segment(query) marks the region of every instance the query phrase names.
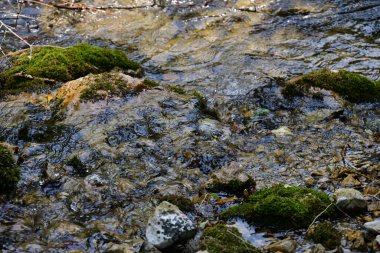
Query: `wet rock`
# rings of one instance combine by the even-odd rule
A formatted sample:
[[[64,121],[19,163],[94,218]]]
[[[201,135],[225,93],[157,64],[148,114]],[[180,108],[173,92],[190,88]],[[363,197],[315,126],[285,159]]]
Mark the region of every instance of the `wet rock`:
[[[375,201],[377,202],[374,202],[368,205],[368,211],[373,211],[371,212],[378,211],[380,210],[380,201]]]
[[[246,173],[243,166],[237,162],[233,162],[228,165],[222,168],[216,172],[212,173],[209,179],[206,184],[206,188],[210,190],[210,191],[219,192],[221,191],[238,195],[242,195],[245,191],[248,193],[252,193],[255,188],[255,182],[253,178]]]
[[[297,247],[297,242],[289,238],[286,239],[282,240],[269,245],[265,247],[265,249],[271,252],[277,252],[277,251],[285,253],[294,253]]]
[[[348,230],[344,232],[348,240],[352,242],[352,249],[363,251],[366,251],[367,246],[365,241],[364,234],[362,231],[358,230]]]
[[[364,227],[371,232],[372,232],[376,234],[380,234],[380,220],[378,220],[376,221],[368,222],[364,224]]]
[[[353,174],[349,174],[342,182],[342,186],[345,187],[353,187],[361,185],[361,183],[357,180]]]
[[[49,234],[48,236],[49,240],[58,240],[63,237],[66,236],[75,234],[79,232],[82,228],[74,223],[62,221],[63,222],[57,222],[51,225]]]
[[[107,181],[100,176],[96,174],[92,174],[92,175],[87,176],[84,181],[87,188],[92,189],[90,188],[97,187],[101,187],[107,184]]]
[[[174,244],[174,243],[191,238],[196,232],[195,226],[191,220],[184,214],[180,211],[178,207],[165,201],[156,207],[154,214],[149,220],[148,225],[146,231],[146,237],[149,243],[150,243],[159,249],[163,249]]]
[[[380,193],[380,188],[371,186],[369,186],[365,188],[363,192],[366,195],[375,195]]]
[[[290,129],[286,126],[282,126],[277,129],[270,131],[277,137],[281,137],[283,136],[292,135],[292,133]]]
[[[182,196],[176,195],[165,195],[167,196],[163,196],[159,199],[161,202],[166,201],[176,206],[182,211],[186,212],[190,212],[194,210],[194,205],[191,201],[191,200]]]
[[[212,119],[202,119],[198,121],[198,132],[202,135],[209,138],[222,135],[223,133],[222,127],[220,123],[220,122],[217,121]]]
[[[323,247],[324,246],[320,244],[316,244],[316,245],[312,247],[311,252],[312,253],[325,253],[326,251],[327,250]]]
[[[49,163],[48,165],[47,163],[46,169],[43,171],[45,179],[48,182],[53,182],[57,181],[64,175],[64,171],[61,166],[54,165]]]
[[[341,188],[343,189],[338,189],[335,193],[336,200],[336,204],[338,208],[345,212],[352,214],[358,213],[367,210],[367,202],[364,198],[364,196],[358,191],[354,189],[346,188]]]
[[[374,241],[373,242],[373,247],[376,252],[379,252],[380,250],[380,235],[377,235]]]

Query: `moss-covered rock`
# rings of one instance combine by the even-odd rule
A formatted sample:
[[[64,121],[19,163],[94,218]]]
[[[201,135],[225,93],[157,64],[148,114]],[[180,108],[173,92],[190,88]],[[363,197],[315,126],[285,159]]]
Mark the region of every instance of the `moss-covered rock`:
[[[295,187],[279,185],[261,190],[253,194],[249,197],[248,201],[240,205],[232,207],[222,213],[222,218],[226,219],[236,217],[240,217],[245,219],[250,222],[254,222],[261,225],[276,226],[287,228],[296,228],[307,227],[319,213],[321,213],[331,202],[329,196],[321,191],[300,187]],[[336,210],[332,207],[325,212],[325,215],[331,215]]]
[[[168,196],[163,196],[159,199],[160,201],[161,202],[166,201],[177,206],[180,210],[186,212],[190,212],[194,210],[194,205],[191,201],[191,200],[182,196],[176,195],[166,195]]]
[[[1,145],[0,146],[0,193],[6,193],[11,191],[15,188],[17,184],[20,179],[20,171],[15,162],[12,156],[12,152],[7,148]]]
[[[282,91],[283,95],[286,97],[291,98],[295,96],[302,96],[308,93],[311,87],[316,87],[336,92],[341,96],[351,102],[363,102],[380,101],[380,82],[371,80],[366,77],[359,74],[343,70],[335,71],[324,69],[321,70],[318,70],[287,81]]]
[[[139,64],[129,59],[124,52],[118,50],[101,48],[84,44],[79,44],[67,48],[47,46],[34,48],[31,55],[28,50],[21,51],[11,56],[12,67],[0,73],[0,80],[2,84],[2,94],[13,94],[22,91],[27,91],[47,87],[53,83],[58,82],[64,82],[84,76],[90,73],[100,73],[109,71],[115,68],[120,68],[126,70],[136,70],[140,68]]]
[[[338,230],[334,228],[332,224],[328,222],[324,222],[319,224],[318,224],[311,227],[307,235],[308,238],[313,240],[315,243],[319,243],[323,245],[326,249],[330,250],[334,249],[340,245],[341,238],[341,234]]]
[[[230,252],[239,253],[253,253],[260,252],[252,246],[252,245],[245,241],[240,233],[236,228],[232,227],[228,227],[222,224],[218,224],[214,226],[206,228],[201,238],[200,247],[201,250],[206,250],[210,253],[232,253]]]
[[[157,86],[158,84],[148,79],[142,80],[128,76],[116,71],[111,72],[98,74],[99,75],[92,75],[92,78],[87,79],[88,82],[81,84],[87,86],[81,93],[80,98],[83,101],[95,101],[109,97],[114,96],[124,96],[130,93],[143,91],[142,90]]]

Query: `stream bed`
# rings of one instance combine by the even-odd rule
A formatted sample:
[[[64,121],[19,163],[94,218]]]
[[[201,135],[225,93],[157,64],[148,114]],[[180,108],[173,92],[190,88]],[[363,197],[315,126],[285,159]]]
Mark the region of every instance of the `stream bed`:
[[[380,131],[380,108],[378,103],[351,104],[331,92],[324,92],[322,97],[302,97],[291,100],[285,99],[280,91],[284,81],[317,69],[343,69],[362,74],[374,80],[380,80],[380,0],[353,1],[325,0],[250,0],[224,1],[220,0],[168,1],[153,2],[144,0],[85,0],[74,2],[88,6],[149,6],[135,9],[79,10],[60,9],[26,2],[20,6],[16,30],[28,43],[68,46],[81,42],[125,50],[132,59],[142,63],[146,76],[165,86],[172,85],[185,90],[199,90],[207,100],[202,106],[196,98],[160,88],[145,91],[136,95],[70,105],[64,115],[58,118],[45,93],[22,94],[0,102],[0,142],[6,142],[16,150],[17,161],[21,168],[21,180],[12,198],[0,198],[0,252],[142,252],[147,221],[162,196],[176,194],[190,199],[205,194],[204,185],[212,173],[228,166],[239,166],[255,180],[258,189],[279,184],[311,187],[332,194],[337,188],[349,186],[361,190],[370,187],[379,187],[380,143],[375,137]],[[231,221],[249,242],[258,248],[267,245],[277,238],[294,237],[299,244],[297,252],[305,251],[312,243],[304,239],[305,230],[285,231],[263,231],[242,221]],[[221,205],[206,200],[195,204],[195,210],[188,215],[196,222],[213,221],[229,203]],[[15,24],[16,1],[7,0],[0,3],[0,20],[11,26]],[[334,224],[341,230],[360,230],[364,219],[377,217],[372,212],[354,219],[344,219]],[[6,52],[26,48],[26,43],[13,39],[7,34],[1,45]],[[348,173],[341,173],[341,168],[348,165],[352,169],[358,184],[346,186],[343,180]],[[343,252],[364,252],[353,249],[350,240],[343,240]],[[82,167],[80,174],[70,162],[73,158],[79,159]],[[370,204],[376,200],[366,195]]]

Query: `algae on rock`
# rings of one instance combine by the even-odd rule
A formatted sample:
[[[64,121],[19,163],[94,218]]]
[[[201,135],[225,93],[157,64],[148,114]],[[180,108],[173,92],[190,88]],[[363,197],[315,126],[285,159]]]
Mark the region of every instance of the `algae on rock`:
[[[2,145],[0,145],[0,193],[4,193],[12,191],[16,186],[18,182],[20,179],[20,171],[14,160],[12,156],[12,152],[6,147]]]
[[[4,85],[0,88],[3,90],[2,94],[14,94],[18,92],[34,90],[49,87],[52,83],[59,82],[65,82],[76,79],[91,73],[100,73],[109,71],[115,68],[119,68],[125,70],[138,70],[141,65],[129,59],[123,51],[112,49],[108,49],[97,47],[82,43],[74,46],[65,48],[61,47],[47,46],[37,47],[33,49],[32,54],[26,50],[14,53],[11,57],[12,67],[0,73],[0,80]]]
[[[334,249],[340,245],[341,237],[341,235],[338,230],[337,230],[333,227],[331,223],[327,222],[323,222],[323,223],[318,224],[311,227],[309,233],[308,231],[307,237],[311,239],[316,243],[319,243],[323,245],[326,249],[330,250]]]
[[[300,187],[278,185],[261,190],[253,194],[249,197],[248,201],[240,205],[232,207],[222,213],[222,218],[226,219],[236,217],[240,217],[246,219],[247,221],[262,225],[277,226],[287,228],[297,228],[306,227],[311,224],[314,218],[330,205],[331,203],[329,196],[321,191]],[[334,211],[334,207],[330,207],[325,213],[325,216],[332,215]]]
[[[354,103],[367,102],[380,101],[380,82],[371,80],[366,77],[359,74],[343,70],[333,71],[326,69],[318,70],[287,81],[282,91],[283,95],[286,97],[291,98],[295,96],[303,96],[313,87],[334,91],[347,100]]]
[[[261,252],[255,248],[250,244],[244,240],[240,232],[234,227],[229,227],[225,225],[221,224],[214,225],[216,226],[206,228],[201,238],[200,247],[201,250],[205,250],[210,253],[232,253],[230,252],[239,253],[256,253]]]

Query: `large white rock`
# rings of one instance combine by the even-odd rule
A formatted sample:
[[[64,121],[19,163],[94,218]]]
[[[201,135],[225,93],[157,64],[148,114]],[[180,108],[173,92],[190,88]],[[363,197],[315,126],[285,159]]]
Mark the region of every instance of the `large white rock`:
[[[379,234],[380,234],[380,220],[375,220],[377,221],[368,222],[364,224],[364,227],[368,230],[374,233]]]
[[[156,207],[154,214],[149,220],[148,225],[146,231],[146,237],[149,243],[150,243],[159,249],[163,249],[174,244],[176,242],[183,240],[188,239],[195,235],[196,229],[193,223],[184,213],[180,211],[178,207],[168,202],[164,201],[160,205]]]
[[[365,200],[363,195],[358,191],[354,189],[344,188],[340,189],[339,189],[335,192],[336,202],[337,207],[341,210],[348,213],[357,213],[368,210],[367,209],[367,201]]]

